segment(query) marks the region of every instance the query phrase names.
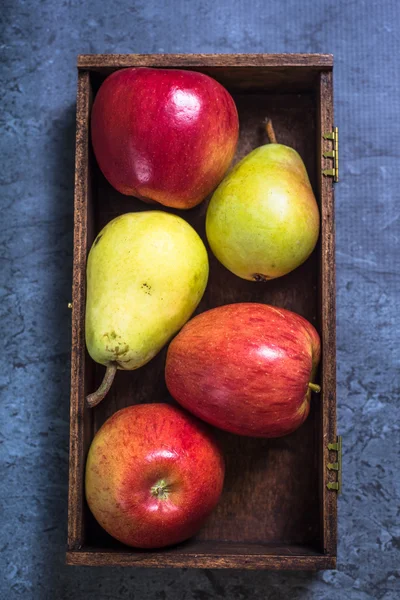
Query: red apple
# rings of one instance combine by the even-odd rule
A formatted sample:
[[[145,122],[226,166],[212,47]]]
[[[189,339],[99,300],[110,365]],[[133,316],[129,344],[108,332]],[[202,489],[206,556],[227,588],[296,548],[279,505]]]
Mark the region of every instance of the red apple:
[[[166,404],[133,405],[115,413],[100,429],[93,440],[89,451],[86,468],[86,498],[92,512],[99,524],[112,536],[125,544],[142,548],[155,548],[178,543],[195,534],[217,503],[222,490],[224,474],[224,461],[220,450],[202,423],[179,409]]]
[[[320,357],[320,342],[318,334],[312,325],[302,317],[290,311],[266,305],[253,303],[243,303],[223,306],[204,312],[187,323],[169,346],[166,364],[166,382],[171,395],[184,407],[202,419],[220,428],[237,434],[258,437],[278,437],[291,433],[303,423],[309,413],[311,390],[318,391],[319,386],[312,383]]]
[[[166,206],[185,209],[193,207],[202,201],[219,184],[233,159],[238,139],[238,116],[234,101],[225,88],[215,80],[205,74],[183,70],[143,68],[130,68],[116,71],[105,80],[95,97],[91,120],[92,143],[98,163],[107,180],[121,193],[138,197],[143,200],[152,200]]]

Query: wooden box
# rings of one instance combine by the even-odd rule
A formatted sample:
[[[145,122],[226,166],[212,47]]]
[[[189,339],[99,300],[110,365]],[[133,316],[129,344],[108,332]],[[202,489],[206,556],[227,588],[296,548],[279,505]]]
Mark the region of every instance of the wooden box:
[[[337,456],[327,445],[336,441],[335,338],[335,275],[333,179],[322,172],[332,168],[332,158],[322,156],[332,150],[332,140],[322,137],[333,130],[332,55],[83,55],[78,58],[78,74],[72,332],[72,379],[71,388],[69,517],[67,563],[75,565],[122,565],[131,566],[272,569],[334,569],[336,559],[337,491],[326,486],[336,481],[337,473],[327,467]],[[215,430],[225,449],[227,472],[224,491],[219,505],[196,537],[179,546],[157,551],[144,551],[128,548],[109,537],[97,524],[89,511],[84,498],[84,474],[87,451],[94,434],[106,419],[117,410],[130,404],[166,400],[168,396],[164,380],[165,350],[144,367],[134,372],[119,372],[107,399],[92,411],[85,406],[85,395],[97,388],[105,368],[95,364],[86,354],[84,331],[85,297],[85,270],[88,251],[98,231],[110,220],[121,213],[152,208],[132,198],[121,195],[109,185],[98,169],[91,150],[89,122],[92,100],[105,77],[116,69],[134,66],[191,69],[206,73],[218,80],[232,93],[238,108],[240,123],[240,139],[236,160],[267,141],[263,123],[266,117],[272,118],[278,141],[294,147],[304,159],[321,211],[321,235],[317,248],[305,264],[287,276],[268,282],[254,283],[238,279],[218,263],[210,252],[210,280],[198,312],[231,302],[254,301],[272,304],[296,311],[314,323],[322,337],[323,353],[319,376],[323,392],[313,398],[311,412],[305,424],[292,435],[280,439],[264,440],[238,437]],[[194,209],[179,213],[191,223],[204,239],[206,201]]]

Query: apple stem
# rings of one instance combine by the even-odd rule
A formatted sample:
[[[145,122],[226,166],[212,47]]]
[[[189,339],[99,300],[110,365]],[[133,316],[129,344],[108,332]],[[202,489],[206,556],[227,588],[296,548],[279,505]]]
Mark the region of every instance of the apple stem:
[[[320,393],[321,391],[321,387],[317,384],[313,383],[309,383],[308,386],[312,391],[316,393]]]
[[[110,389],[117,371],[117,363],[113,363],[107,366],[103,380],[98,389],[93,393],[87,396],[86,401],[89,407],[92,408],[101,402],[107,394]]]
[[[274,129],[272,124],[272,120],[268,118],[267,120],[266,118],[266,130],[270,144],[271,143],[277,144],[277,141]]]

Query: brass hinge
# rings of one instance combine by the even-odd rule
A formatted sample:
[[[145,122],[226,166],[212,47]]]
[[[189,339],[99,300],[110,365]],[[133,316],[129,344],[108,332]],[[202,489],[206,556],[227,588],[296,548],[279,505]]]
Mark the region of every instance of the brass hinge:
[[[322,134],[325,140],[333,140],[333,149],[329,151],[323,152],[323,157],[333,159],[333,168],[329,169],[324,169],[322,172],[324,176],[328,176],[333,177],[335,183],[339,181],[339,165],[338,132],[338,127],[334,127],[333,131]]]
[[[328,470],[332,470],[337,472],[337,482],[328,482],[327,487],[328,489],[337,491],[340,495],[342,486],[342,436],[337,436],[337,441],[334,443],[329,443],[327,446],[328,450],[333,451],[337,453],[337,462],[330,462],[326,465]]]

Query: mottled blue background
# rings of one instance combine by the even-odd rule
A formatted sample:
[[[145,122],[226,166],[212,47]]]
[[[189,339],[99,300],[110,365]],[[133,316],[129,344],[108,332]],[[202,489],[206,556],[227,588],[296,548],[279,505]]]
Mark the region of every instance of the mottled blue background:
[[[212,598],[247,599],[309,599],[394,600],[400,598],[399,441],[399,315],[400,281],[399,224],[400,14],[398,0],[330,0],[249,1],[231,0],[161,1],[3,0],[1,7],[1,202],[1,334],[2,342],[0,378],[1,524],[0,599],[169,599],[208,600]],[[337,218],[338,381],[339,429],[344,438],[344,491],[339,503],[339,570],[317,574],[261,572],[74,568],[65,566],[68,440],[70,319],[67,303],[71,295],[74,126],[77,54],[101,52],[333,52],[336,120],[341,133],[341,183],[336,186]]]

